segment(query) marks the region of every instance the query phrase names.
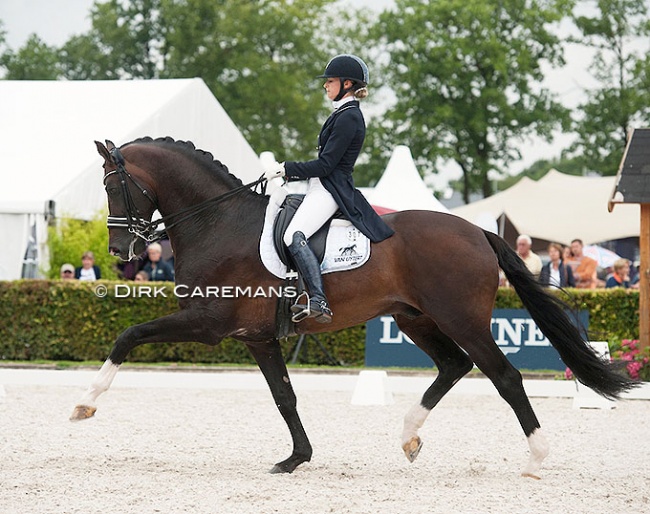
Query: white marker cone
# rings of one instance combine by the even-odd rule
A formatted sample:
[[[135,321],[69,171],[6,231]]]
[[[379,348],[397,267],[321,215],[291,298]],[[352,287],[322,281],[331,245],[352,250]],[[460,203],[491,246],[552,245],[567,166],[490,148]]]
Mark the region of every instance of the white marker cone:
[[[351,401],[351,405],[389,405],[394,403],[393,395],[388,386],[388,379],[386,371],[376,370],[365,370],[360,372]]]

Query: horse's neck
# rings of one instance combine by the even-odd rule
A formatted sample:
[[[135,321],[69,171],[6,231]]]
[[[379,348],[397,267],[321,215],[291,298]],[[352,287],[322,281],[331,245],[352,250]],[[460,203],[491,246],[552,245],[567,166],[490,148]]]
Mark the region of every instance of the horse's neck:
[[[239,257],[255,253],[261,233],[268,197],[255,194],[248,190],[244,190],[223,201],[218,198],[239,186],[226,171],[207,170],[200,165],[185,160],[174,153],[149,155],[143,160],[155,169],[155,180],[159,211],[163,217],[172,216],[167,230],[174,251],[176,263],[182,262],[194,255],[193,262],[197,261],[196,253],[216,266],[234,254]],[[190,215],[192,207],[214,198],[214,202],[205,209]]]
[[[259,241],[263,226],[265,212],[269,197],[254,195],[245,190],[222,202],[216,201],[213,205],[171,228],[168,232],[177,263],[182,264],[189,256],[193,262],[201,260],[209,261],[208,267],[215,269],[223,265],[232,266],[234,262],[244,265],[248,258],[256,258]],[[193,205],[219,195],[213,195],[196,201]]]

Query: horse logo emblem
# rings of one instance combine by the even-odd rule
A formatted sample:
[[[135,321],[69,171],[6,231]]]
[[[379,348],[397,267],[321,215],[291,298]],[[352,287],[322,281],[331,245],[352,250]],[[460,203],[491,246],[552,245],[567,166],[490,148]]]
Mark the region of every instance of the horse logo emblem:
[[[356,244],[353,244],[353,245],[345,247],[339,248],[340,256],[357,256],[359,255],[357,251],[356,250]]]

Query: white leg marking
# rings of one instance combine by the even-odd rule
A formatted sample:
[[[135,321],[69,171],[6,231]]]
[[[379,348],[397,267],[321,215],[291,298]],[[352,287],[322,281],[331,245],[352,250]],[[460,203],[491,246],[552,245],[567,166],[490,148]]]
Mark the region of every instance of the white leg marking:
[[[404,426],[402,440],[403,445],[409,442],[413,438],[418,436],[418,431],[422,426],[431,411],[418,403],[411,408],[404,418]]]
[[[101,394],[108,390],[120,366],[115,364],[109,359],[107,359],[101,368],[88,389],[84,394],[79,403],[81,405],[94,407],[96,401],[100,394]]]
[[[530,457],[528,462],[522,473],[523,476],[539,479],[538,472],[544,459],[549,455],[549,445],[540,428],[536,428],[528,437],[528,441],[530,450]]]

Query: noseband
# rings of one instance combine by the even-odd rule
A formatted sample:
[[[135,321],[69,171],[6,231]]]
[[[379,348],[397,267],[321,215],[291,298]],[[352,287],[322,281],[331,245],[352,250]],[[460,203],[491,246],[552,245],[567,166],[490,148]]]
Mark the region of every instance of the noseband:
[[[141,186],[126,169],[124,157],[118,148],[114,147],[110,151],[112,161],[116,165],[116,169],[105,174],[103,181],[105,186],[108,177],[114,174],[119,176],[121,189],[125,200],[126,216],[107,216],[107,228],[127,229],[131,233],[149,243],[160,240],[166,237],[166,231],[170,228],[183,221],[190,218],[214,204],[227,199],[244,190],[256,187],[267,180],[263,176],[251,183],[237,187],[223,194],[208,199],[198,204],[187,207],[177,212],[152,221],[143,218],[133,199],[127,181],[130,180],[147,199],[158,209],[158,205],[147,189]],[[156,230],[160,224],[165,224],[165,230]],[[262,194],[264,194],[266,187],[262,185]]]

